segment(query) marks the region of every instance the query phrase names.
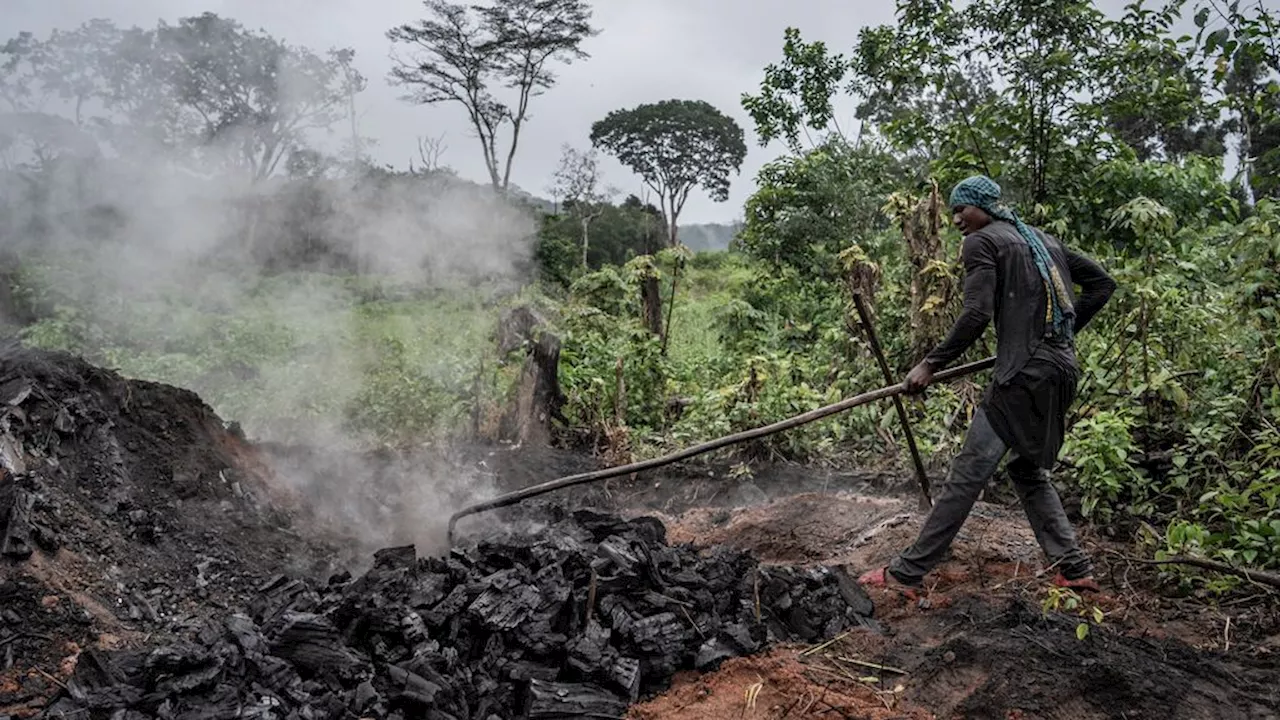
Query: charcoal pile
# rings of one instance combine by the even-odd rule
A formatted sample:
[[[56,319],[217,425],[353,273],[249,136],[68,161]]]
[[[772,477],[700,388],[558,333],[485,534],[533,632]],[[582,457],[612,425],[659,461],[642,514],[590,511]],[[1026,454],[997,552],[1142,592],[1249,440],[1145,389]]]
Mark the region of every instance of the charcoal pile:
[[[747,554],[723,548],[706,551],[666,542],[664,525],[650,518],[628,520],[584,510],[569,512],[543,506],[537,524],[511,530],[445,557],[418,557],[412,546],[382,549],[369,571],[357,579],[342,573],[319,585],[281,577],[263,584],[256,600],[243,611],[208,623],[189,639],[147,650],[84,654],[62,697],[45,714],[54,717],[144,718],[337,717],[458,719],[620,717],[628,705],[667,686],[675,671],[714,668],[726,658],[751,654],[776,641],[819,641],[852,626],[871,623],[872,604],[856,583],[839,569],[763,567]]]
[[[8,707],[38,702],[50,683],[45,678],[81,648],[138,636],[184,632],[207,617],[248,601],[265,578],[288,569],[328,576],[332,551],[291,531],[290,498],[277,497],[265,466],[249,442],[226,425],[195,393],[163,384],[131,380],[69,354],[28,348],[10,340],[0,342],[0,718]]]

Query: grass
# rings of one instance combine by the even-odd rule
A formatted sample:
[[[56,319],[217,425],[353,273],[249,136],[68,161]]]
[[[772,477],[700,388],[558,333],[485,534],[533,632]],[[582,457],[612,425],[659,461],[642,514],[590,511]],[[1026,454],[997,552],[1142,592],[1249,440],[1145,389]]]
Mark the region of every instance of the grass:
[[[409,442],[457,420],[459,399],[470,396],[481,358],[493,354],[490,338],[498,314],[479,291],[429,292],[371,279],[294,273],[243,285],[238,293],[219,295],[206,291],[146,293],[122,303],[94,298],[59,298],[60,314],[24,330],[25,340],[36,346],[74,351],[132,377],[195,389],[225,419],[238,421],[253,437],[287,442],[338,434],[372,442]]]

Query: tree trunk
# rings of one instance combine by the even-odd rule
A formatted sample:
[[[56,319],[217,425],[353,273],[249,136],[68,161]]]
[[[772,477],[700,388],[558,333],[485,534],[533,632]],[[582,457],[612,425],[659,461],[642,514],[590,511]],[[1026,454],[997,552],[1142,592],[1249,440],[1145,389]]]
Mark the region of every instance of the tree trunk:
[[[653,274],[644,278],[641,284],[642,300],[646,326],[654,335],[663,336],[664,332],[660,286],[657,275]]]
[[[520,445],[529,444],[549,444],[551,437],[551,422],[553,418],[568,424],[561,412],[565,399],[558,382],[558,368],[561,346],[560,338],[544,330],[537,341],[531,344],[517,388],[515,401],[503,423],[504,439]]]
[[[666,319],[662,334],[661,351],[662,355],[666,357],[671,323],[677,291],[679,278],[684,262],[683,257],[677,257],[672,275],[672,286],[670,295],[668,301]]]
[[[585,217],[581,219],[582,229],[582,264],[584,269],[588,267],[589,228],[590,218]]]

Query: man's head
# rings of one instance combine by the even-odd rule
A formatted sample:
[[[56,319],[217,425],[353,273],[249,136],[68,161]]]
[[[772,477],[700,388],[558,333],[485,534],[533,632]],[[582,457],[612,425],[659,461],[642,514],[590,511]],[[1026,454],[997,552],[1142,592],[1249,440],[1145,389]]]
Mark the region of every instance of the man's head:
[[[979,175],[970,177],[956,185],[951,194],[949,204],[952,210],[954,224],[966,236],[985,227],[996,217],[1002,216],[1002,207],[1000,203],[1001,187],[987,176]]]
[[[985,211],[973,205],[960,204],[952,206],[953,224],[966,236],[985,227],[992,221],[992,217]]]

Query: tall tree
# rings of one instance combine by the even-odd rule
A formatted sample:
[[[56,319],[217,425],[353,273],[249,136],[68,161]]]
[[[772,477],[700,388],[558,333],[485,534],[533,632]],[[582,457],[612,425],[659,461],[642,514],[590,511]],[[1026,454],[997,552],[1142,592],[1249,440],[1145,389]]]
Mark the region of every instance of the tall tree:
[[[1280,94],[1280,17],[1261,2],[1245,3],[1237,2],[1221,3],[1212,0],[1199,0],[1193,20],[1198,29],[1189,52],[1222,95],[1220,106],[1230,114],[1226,126],[1236,136],[1242,188],[1256,195],[1280,195],[1280,182],[1276,181],[1276,171],[1280,169],[1280,104],[1276,99]]]
[[[929,148],[932,154],[946,158],[939,174],[946,184],[975,171],[1008,178],[1017,200],[1040,204],[1077,182],[1095,156],[1101,126],[1085,100],[1097,92],[1097,73],[1093,71],[1105,25],[1103,15],[1088,0],[975,0],[959,10],[951,0],[897,0],[897,25],[863,29],[853,59],[852,89],[865,99],[861,111],[900,149]]]
[[[593,124],[590,138],[594,146],[605,150],[638,175],[659,197],[667,224],[667,242],[672,248],[677,244],[678,218],[692,190],[700,185],[714,201],[722,202],[728,199],[731,173],[737,173],[745,157],[746,149],[743,130],[734,120],[704,101],[672,99],[624,110],[616,110]]]
[[[365,161],[364,147],[372,141],[361,136],[359,129],[359,117],[356,96],[367,88],[367,79],[354,67],[355,51],[349,48],[330,51],[330,58],[337,64],[340,75],[339,85],[345,100],[345,114],[349,127],[348,150],[351,167],[353,171]]]
[[[81,126],[89,119],[86,115],[87,106],[101,97],[105,91],[104,67],[121,42],[123,32],[108,20],[96,19],[88,21],[72,31],[54,30],[42,46],[39,82],[60,99],[71,104],[72,121]]]
[[[522,129],[529,116],[530,100],[553,86],[557,78],[548,65],[555,60],[567,64],[590,56],[579,47],[584,40],[599,33],[590,25],[591,10],[586,0],[496,0],[490,5],[464,5],[441,0],[423,0],[429,17],[388,30],[388,39],[411,48],[409,57],[396,57],[391,82],[411,88],[407,99],[423,104],[462,104],[479,140],[493,189],[507,191]],[[515,95],[510,103],[502,101],[494,91],[500,86]],[[500,147],[502,133],[510,125],[510,134],[504,153]]]
[[[198,117],[203,147],[217,145],[232,149],[233,163],[245,169],[255,182],[270,176],[284,158],[301,145],[308,130],[331,127],[340,117],[345,102],[355,90],[338,52],[324,57],[308,49],[290,46],[272,36],[246,30],[238,22],[207,13],[196,17],[181,18],[175,27],[162,23],[157,30],[157,59],[180,107]]]
[[[63,153],[85,156],[97,155],[98,144],[82,127],[84,104],[100,92],[101,83],[97,71],[104,48],[103,41],[110,24],[105,21],[96,21],[72,32],[54,31],[48,40],[41,41],[29,33],[22,33],[0,45],[0,163],[9,168],[26,165],[38,168],[46,166]],[[70,103],[72,112],[69,119],[58,112],[62,103]]]
[[[616,188],[601,186],[597,152],[593,149],[585,152],[564,144],[560,163],[553,175],[552,183],[549,189],[555,199],[562,203],[566,212],[579,222],[581,230],[581,261],[584,268],[588,266],[589,235],[591,223],[603,214],[611,197],[617,194]]]

